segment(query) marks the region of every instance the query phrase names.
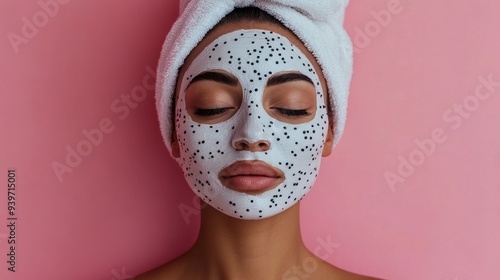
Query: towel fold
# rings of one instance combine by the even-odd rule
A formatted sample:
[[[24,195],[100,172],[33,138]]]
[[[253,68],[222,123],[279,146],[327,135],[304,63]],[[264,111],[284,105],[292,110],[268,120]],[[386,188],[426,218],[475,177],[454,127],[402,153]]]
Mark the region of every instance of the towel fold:
[[[348,4],[349,0],[319,0],[315,1],[295,0],[180,0],[180,15],[167,36],[162,49],[157,72],[156,103],[162,136],[170,154],[173,128],[172,118],[173,100],[178,72],[185,59],[210,30],[225,16],[236,8],[252,6],[263,10],[276,18],[300,38],[319,63],[327,83],[329,94],[329,101],[335,113],[334,139],[333,146],[337,144],[341,137],[345,126],[349,89],[352,73],[352,43],[343,26],[345,9]]]

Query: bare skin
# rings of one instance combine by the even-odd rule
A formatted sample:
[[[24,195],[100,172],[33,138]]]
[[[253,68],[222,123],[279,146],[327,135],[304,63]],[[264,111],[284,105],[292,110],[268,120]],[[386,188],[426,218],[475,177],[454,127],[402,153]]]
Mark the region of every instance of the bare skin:
[[[174,260],[135,278],[137,280],[187,279],[192,280],[300,280],[304,279],[315,280],[335,279],[345,280],[377,279],[360,275],[343,270],[327,263],[317,257],[305,247],[301,237],[299,217],[300,202],[292,207],[277,215],[261,220],[239,220],[226,215],[207,205],[202,205],[200,231],[197,241],[189,251]],[[178,77],[182,77],[187,68],[198,54],[215,39],[226,33],[241,29],[263,29],[270,30],[285,36],[305,53],[313,63],[317,72],[321,74],[321,69],[313,56],[299,39],[291,32],[283,27],[272,24],[259,22],[239,22],[241,23],[223,25],[210,32],[191,53],[186,60]],[[333,139],[332,125],[330,126],[323,152],[323,157],[330,156]],[[174,136],[172,143],[174,157],[180,157],[179,146]],[[321,76],[321,81],[324,92],[327,92],[325,79]],[[253,149],[253,145],[249,145],[247,149]]]
[[[352,273],[333,266],[321,260],[312,254],[304,245],[301,238],[299,222],[299,203],[280,214],[263,220],[253,221],[234,219],[208,206],[202,211],[202,222],[199,237],[194,246],[186,253],[173,261],[133,279],[142,280],[180,279],[201,280],[290,280],[304,279],[317,280],[345,280],[377,279]]]

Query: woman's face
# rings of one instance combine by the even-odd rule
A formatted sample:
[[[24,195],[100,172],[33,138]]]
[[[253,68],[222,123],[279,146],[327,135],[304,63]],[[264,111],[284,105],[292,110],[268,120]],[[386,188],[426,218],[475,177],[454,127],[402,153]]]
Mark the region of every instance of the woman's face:
[[[174,154],[181,166],[188,184],[201,199],[216,209],[232,217],[246,219],[258,219],[272,216],[285,210],[303,198],[312,186],[319,170],[321,156],[330,155],[333,136],[326,109],[327,99],[325,82],[319,66],[300,40],[287,30],[273,24],[248,22],[221,26],[210,33],[190,54],[180,72],[176,90],[175,131],[172,145]]]

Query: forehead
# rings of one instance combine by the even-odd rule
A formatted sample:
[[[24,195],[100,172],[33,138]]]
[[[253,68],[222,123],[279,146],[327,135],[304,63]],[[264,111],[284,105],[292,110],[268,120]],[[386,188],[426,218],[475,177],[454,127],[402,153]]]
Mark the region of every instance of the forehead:
[[[225,70],[236,76],[241,81],[249,81],[258,84],[265,83],[269,77],[276,73],[280,72],[297,71],[309,77],[315,84],[319,85],[319,79],[311,61],[307,58],[305,54],[285,37],[272,31],[259,29],[243,29],[224,34],[209,44],[192,62],[185,74],[183,84],[188,83],[191,78],[205,71],[212,70]]]
[[[246,22],[242,22],[222,25],[215,28],[207,34],[203,40],[192,50],[190,54],[185,60],[183,66],[179,69],[179,73],[177,82],[176,95],[179,92],[180,82],[186,71],[199,54],[213,42],[218,38],[226,34],[242,29],[258,29],[271,31],[275,34],[282,36],[289,41],[305,55],[312,65],[313,70],[317,73],[319,79],[324,93],[327,93],[326,83],[320,67],[313,55],[308,50],[300,39],[291,31],[281,26],[264,22],[244,21]]]

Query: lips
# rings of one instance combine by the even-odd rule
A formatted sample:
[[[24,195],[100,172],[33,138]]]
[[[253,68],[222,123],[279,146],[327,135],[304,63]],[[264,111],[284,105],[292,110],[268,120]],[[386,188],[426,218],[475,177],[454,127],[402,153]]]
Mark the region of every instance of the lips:
[[[239,161],[227,167],[220,172],[218,177],[222,184],[227,187],[234,190],[244,192],[259,192],[271,189],[275,187],[284,181],[284,175],[282,171],[269,165],[261,161]]]

